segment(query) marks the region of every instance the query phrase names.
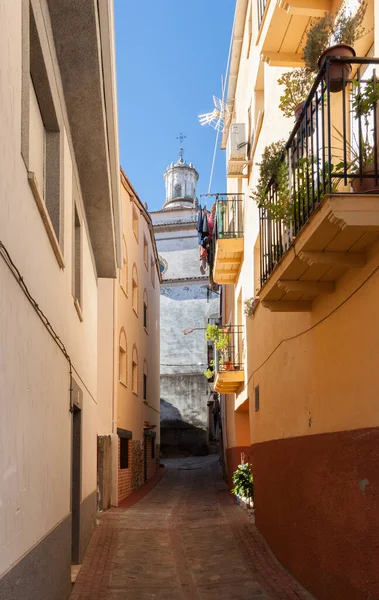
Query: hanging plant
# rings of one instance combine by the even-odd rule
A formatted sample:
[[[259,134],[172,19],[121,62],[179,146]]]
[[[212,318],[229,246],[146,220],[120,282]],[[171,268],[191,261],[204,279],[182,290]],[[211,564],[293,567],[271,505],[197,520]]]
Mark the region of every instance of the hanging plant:
[[[269,218],[273,220],[290,220],[293,213],[293,208],[289,192],[289,172],[287,164],[282,157],[285,147],[285,142],[282,140],[266,146],[262,154],[261,162],[259,163],[260,171],[258,183],[251,196],[255,201],[259,208],[265,209]],[[273,202],[271,196],[267,193],[270,185],[275,197],[275,202]]]

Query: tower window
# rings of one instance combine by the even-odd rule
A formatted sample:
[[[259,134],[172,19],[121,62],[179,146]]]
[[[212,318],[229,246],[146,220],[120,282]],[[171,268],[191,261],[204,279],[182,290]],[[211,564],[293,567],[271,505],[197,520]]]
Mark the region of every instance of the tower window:
[[[174,198],[181,198],[182,196],[182,186],[179,184],[175,184],[174,189]]]

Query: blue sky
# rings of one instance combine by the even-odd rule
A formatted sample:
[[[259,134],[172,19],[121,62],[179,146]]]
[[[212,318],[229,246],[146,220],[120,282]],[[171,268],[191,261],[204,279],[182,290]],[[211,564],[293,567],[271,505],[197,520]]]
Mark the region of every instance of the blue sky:
[[[207,192],[216,131],[208,126],[200,127],[197,114],[213,111],[212,95],[221,95],[221,75],[225,72],[235,5],[234,0],[147,0],[143,2],[135,0],[115,0],[115,21],[120,151],[121,164],[143,202],[147,202],[150,210],[158,210],[164,203],[165,191],[162,175],[168,164],[178,158],[179,141],[175,138],[182,132],[187,136],[184,141],[185,159],[194,163],[200,175],[197,190],[198,195]],[[225,152],[218,150],[211,192],[224,192],[226,187],[225,172]]]

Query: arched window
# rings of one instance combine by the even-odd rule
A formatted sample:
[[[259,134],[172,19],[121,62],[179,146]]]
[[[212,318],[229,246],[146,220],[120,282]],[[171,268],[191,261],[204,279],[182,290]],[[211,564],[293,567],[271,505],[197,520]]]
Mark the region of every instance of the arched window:
[[[147,402],[147,389],[148,373],[148,369],[146,360],[144,360],[143,371],[143,400]]]
[[[146,289],[144,290],[143,301],[143,325],[146,331],[148,331],[148,322],[149,324],[148,317],[148,298]]]
[[[119,380],[122,384],[127,385],[127,344],[126,335],[123,327],[120,332],[119,341]]]
[[[128,268],[127,251],[125,239],[124,237],[123,242],[123,254],[122,267],[120,270],[120,284],[125,293],[127,294],[128,288]]]
[[[133,348],[132,357],[132,391],[136,394],[138,394],[138,355],[136,346],[134,344]]]
[[[133,232],[138,243],[139,237],[139,224],[138,213],[136,208],[133,203],[132,208],[132,224]]]
[[[136,265],[134,263],[132,273],[132,306],[138,316],[138,274]]]
[[[181,198],[182,196],[182,186],[179,184],[175,184],[174,189],[174,198]]]

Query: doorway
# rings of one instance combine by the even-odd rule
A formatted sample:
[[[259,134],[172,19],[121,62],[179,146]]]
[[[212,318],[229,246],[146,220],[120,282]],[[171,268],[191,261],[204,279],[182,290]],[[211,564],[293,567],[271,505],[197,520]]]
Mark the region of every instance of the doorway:
[[[72,533],[71,538],[72,542],[71,551],[71,564],[80,564],[80,514],[81,492],[81,428],[82,410],[77,406],[73,405],[72,436],[72,458],[71,481],[71,498],[72,520]]]

